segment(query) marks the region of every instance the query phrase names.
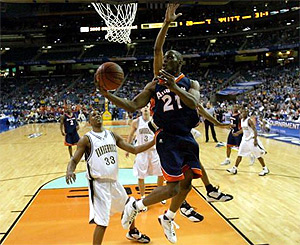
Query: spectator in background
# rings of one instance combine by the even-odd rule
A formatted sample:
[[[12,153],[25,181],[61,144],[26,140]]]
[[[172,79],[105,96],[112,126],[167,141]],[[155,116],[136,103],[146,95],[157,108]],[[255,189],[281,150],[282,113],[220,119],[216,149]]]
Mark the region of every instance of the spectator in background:
[[[204,120],[205,126],[205,130],[206,142],[210,141],[209,140],[209,135],[208,130],[209,132],[209,126],[211,129],[212,136],[215,142],[218,142],[215,131],[214,126],[215,125],[206,119]],[[215,117],[215,110],[212,106],[210,102],[207,102],[206,106],[206,110],[211,116]]]

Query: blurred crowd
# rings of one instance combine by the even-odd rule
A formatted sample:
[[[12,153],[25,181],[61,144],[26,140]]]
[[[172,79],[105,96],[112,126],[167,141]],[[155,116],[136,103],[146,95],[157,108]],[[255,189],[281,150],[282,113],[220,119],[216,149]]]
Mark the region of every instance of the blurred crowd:
[[[20,82],[18,88],[14,87],[7,97],[1,98],[0,111],[2,117],[10,115],[10,122],[21,124],[32,123],[58,122],[66,104],[71,104],[74,113],[81,120],[86,120],[89,110],[94,107],[104,108],[105,99],[101,95],[96,92],[93,82],[93,78],[91,74],[90,76],[80,76],[76,78],[47,78],[33,79]],[[227,101],[216,103],[216,111],[219,120],[226,121],[226,113],[231,110],[232,103],[245,104],[251,111],[268,119],[275,119],[300,122],[300,77],[299,66],[293,66],[271,69],[255,70],[251,69],[243,72],[234,80],[235,82],[257,80],[263,82],[251,91],[237,97],[237,101],[233,102]],[[190,78],[200,81],[200,90],[203,102],[207,102],[209,93],[216,92],[216,88],[225,81],[228,77],[234,73],[234,70],[227,68],[228,69],[207,70],[206,72],[196,71],[188,73]],[[146,84],[151,81],[152,75],[152,71],[140,70],[136,69],[128,73],[126,80],[121,88],[115,92],[119,96],[129,100],[133,99],[135,95],[142,91]],[[109,108],[115,120],[123,117],[115,106],[109,103]],[[5,84],[11,87],[11,82]],[[4,86],[3,90],[8,89]]]

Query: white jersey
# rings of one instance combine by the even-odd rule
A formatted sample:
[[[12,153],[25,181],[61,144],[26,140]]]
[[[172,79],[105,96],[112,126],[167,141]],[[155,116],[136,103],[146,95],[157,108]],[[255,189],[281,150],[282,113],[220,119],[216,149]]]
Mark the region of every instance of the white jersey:
[[[137,139],[136,145],[141,145],[153,140],[154,136],[154,134],[150,129],[148,126],[148,122],[150,121],[145,121],[141,115],[137,120],[136,141]],[[155,145],[148,150],[153,150],[155,149]]]
[[[251,120],[250,117],[245,118],[247,119],[241,119],[241,126],[243,130],[243,135],[242,139],[247,141],[253,138],[254,138],[254,133],[253,129],[249,126],[249,122],[247,121]]]
[[[98,133],[91,131],[85,134],[89,139],[91,146],[91,150],[90,154],[87,158],[87,177],[90,179],[96,178],[103,179],[117,180],[118,176],[118,159],[116,141],[114,136],[112,132],[107,130],[102,131],[104,132]]]

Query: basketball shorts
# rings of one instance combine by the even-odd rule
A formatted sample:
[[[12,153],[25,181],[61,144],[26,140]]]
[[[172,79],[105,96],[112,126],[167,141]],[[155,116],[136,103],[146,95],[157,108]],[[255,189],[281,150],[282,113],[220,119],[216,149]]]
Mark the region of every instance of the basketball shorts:
[[[133,165],[133,172],[134,176],[140,179],[144,179],[148,176],[162,176],[160,161],[158,154],[156,150],[147,150],[149,151],[142,152],[136,155],[134,167]]]
[[[128,198],[128,196],[124,188],[118,181],[114,181],[98,179],[89,180],[89,223],[92,224],[94,223],[98,225],[104,226],[108,226],[110,218],[113,214],[123,211],[126,202]]]
[[[252,153],[255,157],[255,158],[259,158],[263,156],[266,152],[260,140],[257,137],[257,141],[258,145],[256,146],[254,146],[254,138],[252,138],[248,140],[242,139],[241,143],[239,147],[238,156],[239,156],[243,157],[248,156]]]
[[[77,131],[74,133],[67,133],[65,137],[65,142],[63,143],[67,146],[70,146],[77,145],[77,141],[78,142],[80,138],[77,132]]]
[[[229,147],[235,146],[239,146],[242,140],[242,138],[243,134],[241,134],[237,136],[233,136],[232,131],[230,131],[230,132],[227,139],[227,146],[231,146]]]
[[[192,134],[190,133],[184,136],[171,134],[163,131],[161,131],[157,134],[156,141],[156,147],[160,160],[163,174],[165,179],[170,182],[179,181],[184,179],[184,172],[190,168],[194,174],[194,178],[200,178],[202,175],[199,158],[199,147]]]

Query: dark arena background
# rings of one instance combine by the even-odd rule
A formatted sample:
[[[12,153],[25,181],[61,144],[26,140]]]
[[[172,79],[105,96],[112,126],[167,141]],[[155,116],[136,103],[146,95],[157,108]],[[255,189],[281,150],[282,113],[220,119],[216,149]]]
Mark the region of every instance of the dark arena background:
[[[176,220],[181,229],[177,230],[178,244],[197,244],[220,245],[226,244],[289,245],[300,244],[299,228],[300,224],[299,200],[300,180],[299,158],[300,154],[300,78],[299,63],[300,29],[299,21],[300,11],[299,1],[221,1],[104,1],[111,4],[138,3],[136,15],[132,24],[130,37],[131,41],[127,43],[111,42],[105,39],[107,28],[105,21],[98,15],[91,2],[84,0],[40,0],[8,1],[0,0],[1,13],[0,104],[0,236],[1,244],[91,244],[94,226],[88,224],[88,192],[84,173],[86,166],[83,160],[78,165],[76,183],[68,187],[65,182],[65,171],[70,158],[60,131],[60,120],[68,105],[76,117],[80,127],[78,132],[81,137],[92,128],[87,119],[92,108],[100,108],[103,112],[104,127],[127,139],[133,119],[140,115],[140,111],[128,113],[107,100],[97,91],[93,81],[97,68],[105,62],[115,62],[123,68],[125,78],[123,84],[113,94],[131,101],[153,79],[153,60],[155,39],[163,23],[167,4],[171,2],[181,2],[176,12],[183,14],[170,24],[163,50],[177,50],[183,55],[184,63],[182,71],[188,78],[199,81],[201,102],[205,108],[209,101],[215,110],[214,116],[221,122],[230,122],[234,104],[248,109],[262,142],[268,153],[264,158],[270,172],[267,176],[258,176],[261,167],[258,161],[253,162],[244,157],[236,176],[226,172],[227,166],[221,164],[226,157],[226,145],[229,129],[216,127],[217,142],[206,139],[203,117],[197,129],[202,135],[196,139],[200,147],[200,158],[213,185],[219,185],[221,191],[235,196],[233,201],[208,203],[205,199],[206,191],[201,180],[193,180],[193,189],[187,199],[194,209],[205,217],[201,223],[192,223],[177,213]],[[137,226],[152,239],[151,243],[159,245],[168,243],[157,220],[158,215],[168,208],[169,200],[166,206],[158,204],[138,216]],[[136,179],[132,173],[135,155],[126,156],[124,150],[119,150],[120,181],[130,195],[140,198]],[[112,217],[102,244],[131,244],[120,224],[120,213]],[[155,188],[156,178],[146,179],[148,193]],[[237,157],[237,149],[233,148],[230,168]]]

